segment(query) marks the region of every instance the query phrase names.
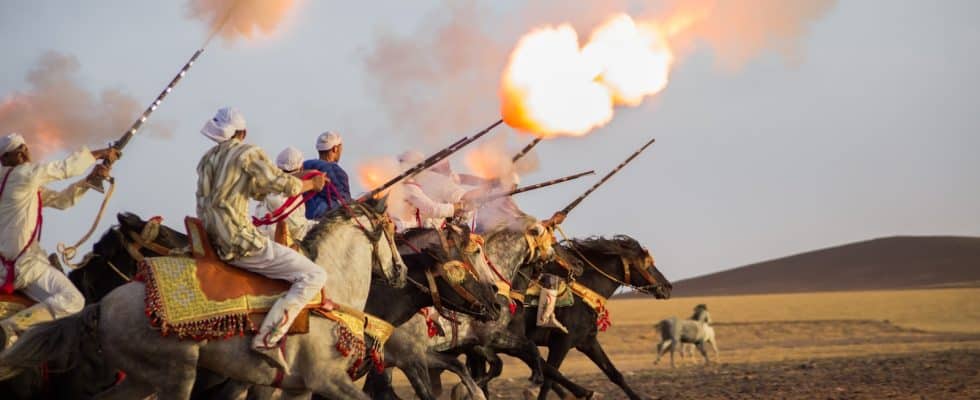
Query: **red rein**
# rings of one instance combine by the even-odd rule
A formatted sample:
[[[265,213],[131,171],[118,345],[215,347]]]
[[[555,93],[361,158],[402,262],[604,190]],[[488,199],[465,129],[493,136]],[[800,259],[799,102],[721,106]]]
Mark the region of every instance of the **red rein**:
[[[257,226],[274,225],[286,219],[301,205],[314,196],[317,192],[311,191],[310,192],[289,197],[281,206],[272,212],[267,214],[261,218],[252,218],[253,225]],[[323,173],[318,171],[308,171],[301,179],[306,180],[318,175],[323,175]]]

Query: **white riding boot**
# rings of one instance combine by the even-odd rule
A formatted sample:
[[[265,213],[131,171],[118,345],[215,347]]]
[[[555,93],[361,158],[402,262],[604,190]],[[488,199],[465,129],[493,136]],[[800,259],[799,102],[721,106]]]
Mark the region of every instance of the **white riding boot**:
[[[281,341],[288,331],[298,314],[303,308],[302,304],[292,307],[286,305],[284,299],[280,298],[274,304],[267,314],[254,338],[252,342],[252,349],[266,357],[274,366],[280,368],[288,375],[290,370],[282,349],[279,345]]]
[[[5,341],[2,349],[6,349],[13,345],[19,336],[30,327],[37,324],[54,320],[55,316],[51,312],[48,306],[42,303],[37,303],[27,308],[0,322],[0,327],[3,331],[5,336]]]
[[[568,333],[567,329],[557,318],[554,313],[557,300],[558,290],[556,289],[542,288],[540,292],[537,317],[537,325],[541,327],[554,328],[558,329],[565,333]]]

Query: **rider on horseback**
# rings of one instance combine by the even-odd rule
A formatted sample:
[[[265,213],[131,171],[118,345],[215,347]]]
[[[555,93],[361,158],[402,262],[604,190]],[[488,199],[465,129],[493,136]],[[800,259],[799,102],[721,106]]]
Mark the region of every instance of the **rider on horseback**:
[[[33,325],[76,313],[84,307],[85,299],[61,270],[54,268],[38,242],[41,234],[43,207],[66,209],[74,205],[87,190],[84,180],[75,183],[60,191],[48,189],[46,184],[81,175],[99,159],[113,161],[119,157],[118,151],[112,148],[94,151],[83,148],[63,160],[46,163],[33,163],[24,138],[17,134],[10,134],[0,139],[0,180],[0,272],[0,294],[11,294],[15,288],[38,303],[0,322],[0,327],[7,338],[3,348],[9,347],[24,330]],[[99,163],[90,174],[108,177],[109,168]]]
[[[259,147],[243,143],[246,133],[245,119],[236,109],[222,108],[202,129],[202,134],[218,143],[204,155],[198,166],[197,212],[220,258],[231,265],[275,279],[291,281],[290,290],[272,306],[252,342],[252,348],[267,357],[282,369],[288,369],[282,352],[278,345],[303,307],[313,299],[324,286],[327,276],[322,268],[296,251],[271,241],[254,227],[248,212],[248,199],[261,199],[270,194],[277,193],[291,196],[310,191],[321,191],[327,181],[321,174],[307,180],[301,180],[276,168]],[[331,309],[333,304],[325,301],[327,309]]]
[[[316,221],[307,219],[305,215],[305,204],[299,204],[292,213],[287,216],[284,221],[288,243],[300,243],[308,231],[315,225]],[[299,149],[290,146],[280,152],[276,159],[276,165],[284,172],[288,174],[296,174],[302,170],[303,156]],[[255,211],[255,217],[261,218],[274,212],[284,205],[286,199],[280,194],[269,194],[263,201],[259,201]],[[274,241],[277,228],[277,224],[261,225],[258,230]]]

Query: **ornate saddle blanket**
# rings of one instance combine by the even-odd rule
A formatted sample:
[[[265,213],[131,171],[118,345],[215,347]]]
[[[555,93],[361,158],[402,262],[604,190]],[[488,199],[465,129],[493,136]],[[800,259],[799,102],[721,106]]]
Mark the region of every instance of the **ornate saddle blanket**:
[[[140,279],[146,283],[146,312],[152,324],[160,329],[163,335],[176,334],[179,338],[199,340],[227,338],[233,335],[255,332],[265,315],[277,299],[288,290],[290,284],[286,281],[272,279],[228,265],[218,259],[207,240],[203,227],[199,220],[188,217],[185,221],[191,245],[192,257],[157,257],[144,259],[140,266]],[[308,309],[319,307],[323,297],[322,292],[307,307],[290,328],[290,333],[308,333]]]
[[[574,296],[569,286],[565,281],[561,281],[558,288],[558,294],[556,303],[556,307],[571,307],[574,303]],[[541,286],[533,282],[527,289],[525,293],[525,307],[537,307],[539,303],[539,299],[541,290]]]
[[[6,294],[0,293],[0,321],[7,318],[26,308],[36,304],[35,301],[17,291],[16,291],[11,294]]]

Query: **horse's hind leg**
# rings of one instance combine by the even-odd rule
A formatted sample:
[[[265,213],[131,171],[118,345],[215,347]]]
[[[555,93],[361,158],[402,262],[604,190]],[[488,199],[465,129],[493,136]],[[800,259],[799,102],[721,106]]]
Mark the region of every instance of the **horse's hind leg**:
[[[657,352],[657,356],[654,362],[655,365],[658,364],[661,359],[667,348],[671,343],[670,339],[665,339],[657,344],[656,348]]]
[[[700,352],[704,359],[706,364],[710,364],[710,360],[704,345],[703,341],[696,344],[695,345],[699,352]]]
[[[598,342],[596,336],[591,338],[586,340],[576,348],[594,362],[606,375],[611,381],[619,386],[627,395],[630,399],[635,400],[642,398],[630,388],[625,379],[608,357]]]

